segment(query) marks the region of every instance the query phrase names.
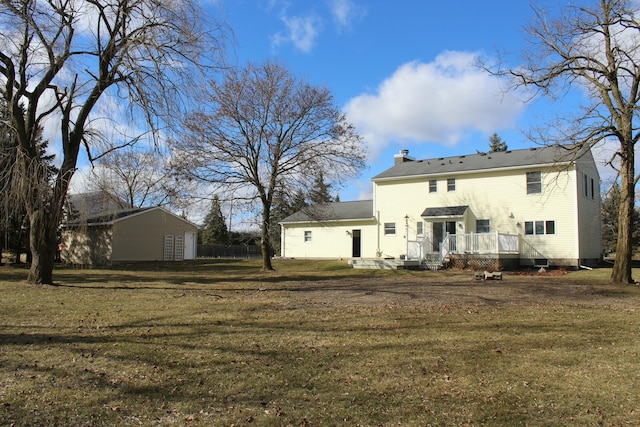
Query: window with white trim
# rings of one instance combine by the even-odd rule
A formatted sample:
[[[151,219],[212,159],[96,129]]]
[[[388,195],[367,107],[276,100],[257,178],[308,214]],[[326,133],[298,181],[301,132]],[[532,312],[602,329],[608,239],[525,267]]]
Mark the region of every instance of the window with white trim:
[[[452,192],[456,190],[456,179],[454,178],[448,178],[447,181],[447,190],[448,192]]]
[[[437,181],[436,179],[432,179],[430,180],[429,181],[429,193],[433,193],[437,192]]]
[[[416,234],[419,235],[424,235],[424,222],[422,221],[418,221],[416,224]]]
[[[542,189],[541,171],[533,171],[531,172],[526,172],[526,176],[527,194],[540,194]]]
[[[311,242],[312,240],[312,231],[308,230],[305,230],[304,233],[304,242]]]
[[[551,220],[544,221],[542,220],[538,220],[534,221],[525,221],[525,235],[551,235],[556,233],[556,226],[555,221]]]
[[[396,233],[396,224],[394,223],[389,223],[384,223],[384,235],[395,235]]]
[[[489,233],[490,231],[490,220],[488,219],[479,219],[477,220],[476,221],[476,233]]]

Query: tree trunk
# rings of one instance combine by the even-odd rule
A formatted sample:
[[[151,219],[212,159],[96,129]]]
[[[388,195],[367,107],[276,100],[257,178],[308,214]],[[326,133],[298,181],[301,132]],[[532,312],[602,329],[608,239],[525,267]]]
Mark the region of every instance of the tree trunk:
[[[47,285],[53,285],[53,271],[58,243],[57,231],[62,217],[64,201],[75,166],[75,161],[64,162],[57,174],[53,188],[47,188],[47,183],[35,187],[26,204],[26,209],[30,224],[29,237],[29,248],[32,256],[30,270],[27,277],[28,284]],[[36,179],[40,176],[47,176],[46,174],[36,175]],[[41,179],[40,183],[45,183],[46,179]]]
[[[29,242],[32,255],[31,267],[28,274],[27,281],[30,284],[45,285],[53,285],[53,272],[55,255],[57,248],[57,237],[58,215],[53,214],[49,216],[43,209],[37,209],[28,213],[30,221],[30,231]]]
[[[263,204],[263,209],[261,229],[261,248],[263,264],[262,270],[266,271],[273,271],[274,269],[272,265],[271,258],[271,251],[269,235],[270,207]]]
[[[635,173],[633,145],[631,145],[631,150],[627,149],[622,157],[621,166],[621,181],[618,231],[615,262],[611,274],[611,280],[615,283],[626,284],[630,284],[634,283],[632,276],[632,260],[633,252],[632,243],[633,221],[634,199],[634,177]]]

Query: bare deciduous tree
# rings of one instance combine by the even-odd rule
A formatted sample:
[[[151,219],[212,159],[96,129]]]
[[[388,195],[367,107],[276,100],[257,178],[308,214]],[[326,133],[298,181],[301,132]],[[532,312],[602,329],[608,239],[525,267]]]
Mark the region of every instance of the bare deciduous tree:
[[[573,115],[567,114],[552,119],[548,127],[537,129],[537,138],[548,143],[575,144],[577,153],[609,138],[617,142],[617,150],[608,163],[618,171],[621,180],[620,193],[619,225],[616,258],[611,277],[612,281],[619,283],[633,283],[631,268],[632,252],[632,234],[635,187],[638,180],[634,168],[635,146],[640,136],[638,129],[638,110],[640,98],[640,12],[636,3],[629,0],[600,0],[596,2],[578,3],[567,6],[560,17],[552,18],[541,8],[534,8],[536,17],[528,29],[530,43],[524,51],[524,64],[503,74],[514,76],[516,85],[538,91],[545,95],[563,94],[578,86],[586,101]]]
[[[250,64],[243,68],[228,70],[221,82],[213,82],[205,100],[210,109],[194,112],[185,123],[188,133],[177,145],[180,150],[177,166],[183,175],[222,187],[243,188],[248,197],[260,201],[261,241],[264,270],[272,270],[269,226],[274,196],[282,192],[293,194],[300,188],[308,188],[321,169],[326,176],[340,180],[356,175],[364,165],[365,153],[361,137],[337,107],[330,92],[327,88],[312,85],[293,75],[289,69],[279,64],[268,61],[260,65]]]
[[[204,22],[205,15],[196,0],[85,0],[0,0],[0,94],[7,102],[18,143],[15,167],[0,172],[11,175],[16,183],[13,194],[25,205],[30,224],[30,244],[33,260],[28,276],[28,283],[52,284],[53,261],[56,248],[56,231],[61,219],[63,205],[71,178],[75,171],[80,151],[84,149],[90,160],[118,147],[100,137],[101,118],[122,119],[114,116],[115,106],[125,106],[128,118],[137,125],[146,124],[142,133],[149,133],[158,141],[161,127],[166,133],[181,109],[196,70],[202,70],[202,64],[210,65],[220,46],[221,27]],[[60,146],[57,174],[50,178],[46,175],[36,143],[36,129],[53,120],[59,124],[56,140],[49,141]]]
[[[173,175],[166,158],[156,150],[142,150],[135,147],[129,147],[120,150],[114,151],[101,158],[96,164],[86,185],[87,191],[100,191],[111,195],[117,200],[124,200],[127,206],[134,207],[159,206],[165,206],[175,203],[176,199],[182,196],[181,191],[182,187],[174,182]]]

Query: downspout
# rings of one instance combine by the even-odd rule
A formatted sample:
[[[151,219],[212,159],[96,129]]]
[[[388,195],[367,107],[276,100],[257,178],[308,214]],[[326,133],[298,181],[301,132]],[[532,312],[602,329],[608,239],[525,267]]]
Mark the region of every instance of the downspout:
[[[377,210],[376,213],[376,221],[377,241],[376,257],[381,257],[382,253],[380,247],[380,227],[379,214],[379,210]]]
[[[284,258],[285,256],[285,229],[284,224],[280,224],[281,230],[281,255],[280,253],[281,258]]]

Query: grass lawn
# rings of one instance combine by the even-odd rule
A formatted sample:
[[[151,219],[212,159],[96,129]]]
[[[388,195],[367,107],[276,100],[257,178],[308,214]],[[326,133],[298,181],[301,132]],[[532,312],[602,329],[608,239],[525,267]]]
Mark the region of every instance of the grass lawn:
[[[169,425],[192,426],[455,425],[608,426],[640,425],[640,289],[635,286],[615,286],[608,283],[609,270],[582,271],[559,275],[532,275],[506,274],[503,281],[475,281],[471,272],[452,271],[430,272],[354,270],[339,262],[274,261],[276,272],[261,272],[259,261],[216,261],[118,266],[111,269],[56,269],[54,276],[59,285],[39,287],[24,284],[27,270],[0,266],[0,425],[33,426],[94,426]]]

